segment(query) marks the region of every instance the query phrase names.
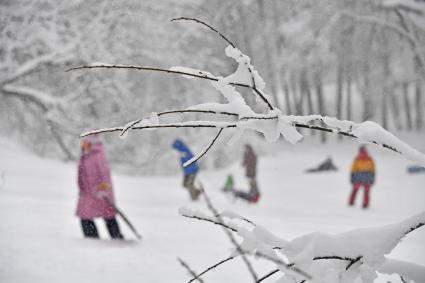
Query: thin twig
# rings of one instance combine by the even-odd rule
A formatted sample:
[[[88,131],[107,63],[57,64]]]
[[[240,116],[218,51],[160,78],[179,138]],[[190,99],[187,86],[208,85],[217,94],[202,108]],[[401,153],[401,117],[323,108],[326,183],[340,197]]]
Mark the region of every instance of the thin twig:
[[[216,33],[235,49],[236,45],[227,38],[220,32],[211,26],[204,22],[198,19],[194,18],[185,17],[181,17],[179,18],[173,19],[170,21],[176,21],[180,20],[193,21],[200,24],[205,26]],[[274,108],[270,102],[269,102],[265,96],[256,86],[255,78],[253,72],[252,67],[248,64],[246,62],[246,66],[248,70],[251,75],[252,86],[251,87],[261,98],[267,105],[271,111],[272,110],[275,109]]]
[[[198,276],[196,274],[189,266],[189,265],[180,258],[177,258],[177,259],[180,263],[191,275],[195,277],[195,279],[199,281],[200,283],[204,283],[204,281]]]
[[[180,18],[175,18],[170,21],[178,21],[182,20],[189,21],[193,21],[200,24],[205,26],[216,33],[230,45],[234,48],[236,48],[235,44],[232,42],[227,38],[220,32],[208,24],[198,19],[186,17],[178,17]]]
[[[253,279],[255,283],[258,279],[258,277],[252,265],[248,259],[245,255],[244,252],[232,234],[228,229],[223,229],[223,230],[226,234],[231,242],[236,248],[243,261],[247,267],[247,268]],[[218,212],[213,205],[206,192],[204,190],[203,196],[207,204],[207,206],[216,218],[219,223],[223,223],[223,219],[222,218],[219,214]]]
[[[353,265],[357,262],[360,261],[363,256],[358,256],[357,258],[353,260],[347,265],[346,270],[347,270]]]
[[[213,124],[197,124],[193,123],[195,124],[166,124],[162,125],[146,126],[140,126],[134,127],[131,129],[138,130],[148,129],[169,128],[235,128],[236,124],[229,123],[221,126]],[[126,128],[124,127],[114,127],[112,128],[102,129],[86,132],[80,135],[80,137],[85,137],[91,135],[102,133],[121,132]]]
[[[185,167],[189,166],[194,163],[200,159],[209,151],[216,141],[224,129],[225,128],[220,128],[220,129],[216,136],[215,137],[204,151],[198,156],[192,160],[189,160],[189,162],[183,164],[183,167]]]
[[[197,275],[195,276],[189,281],[187,282],[189,283],[193,282],[195,280],[206,273],[214,269],[220,265],[235,258],[237,256],[231,256],[217,263],[212,266],[209,267]]]
[[[234,123],[229,123],[224,126],[220,126],[216,124],[200,124],[196,121],[192,121],[194,124],[169,124],[150,126],[141,126],[133,127],[130,129],[139,130],[147,129],[168,128],[236,128],[238,124]],[[298,128],[305,128],[332,133],[358,139],[358,137],[348,132],[341,131],[336,129],[328,128],[321,126],[306,124],[299,123],[297,122],[292,125]],[[84,137],[90,135],[102,133],[118,132],[122,132],[126,127],[114,127],[111,128],[96,130],[84,133],[79,137]],[[403,154],[400,151],[392,146],[383,143],[379,143],[375,141],[370,141],[370,142],[400,154]],[[262,120],[272,120],[278,118],[274,116],[269,117],[245,117],[240,120],[253,120],[257,119]],[[185,110],[177,110],[175,111],[167,111],[170,113],[181,113]],[[225,116],[226,115],[236,116],[237,114],[233,115],[233,113],[225,112]]]
[[[183,113],[181,114],[188,113],[199,113],[212,114],[216,114],[232,116],[239,116],[237,115],[239,114],[230,112],[222,111],[203,110],[188,109],[186,110],[174,110],[157,113],[158,117],[159,116],[170,114],[172,114]]]
[[[256,224],[248,219],[244,217],[240,216],[236,217],[236,218],[244,221],[254,226],[256,226]],[[222,216],[222,213],[218,214],[221,216]]]
[[[409,228],[409,230],[404,233],[403,237],[417,229],[425,225],[425,222],[421,222],[416,225],[416,226]]]
[[[293,263],[289,263],[289,264],[278,258],[272,257],[263,253],[256,251],[254,254],[259,257],[270,261],[289,270],[299,274],[309,280],[313,279],[311,275],[295,266]]]
[[[219,78],[209,76],[205,74],[195,74],[187,72],[180,71],[153,67],[146,67],[133,65],[111,64],[96,64],[98,65],[92,64],[94,65],[84,65],[70,68],[65,71],[66,72],[77,70],[88,69],[97,69],[101,68],[112,69],[131,69],[149,71],[162,72],[170,74],[177,74],[187,76],[214,81],[219,81]],[[253,89],[268,106],[270,110],[273,110],[273,106],[271,104],[267,99],[263,93],[253,86],[248,84],[233,82],[228,82],[229,85],[238,86]]]
[[[197,216],[191,216],[183,214],[182,215],[183,217],[190,218],[203,221],[209,222],[214,224],[217,225],[221,226],[234,232],[239,232],[236,229],[231,227],[227,225],[223,222],[214,221],[214,220],[206,218],[204,218]]]
[[[279,269],[276,269],[272,271],[265,275],[259,279],[258,279],[256,283],[259,283],[263,281],[269,277],[280,271]]]

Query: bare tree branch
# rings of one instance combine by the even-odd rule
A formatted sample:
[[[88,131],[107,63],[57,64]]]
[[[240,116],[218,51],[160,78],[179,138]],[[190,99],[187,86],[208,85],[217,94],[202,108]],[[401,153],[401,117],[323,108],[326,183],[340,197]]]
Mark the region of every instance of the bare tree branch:
[[[263,258],[272,262],[279,266],[283,267],[288,270],[292,271],[304,277],[309,280],[313,279],[311,275],[295,266],[293,263],[289,263],[289,264],[280,259],[276,257],[272,257],[263,253],[257,251],[253,254],[256,256]]]
[[[407,235],[417,229],[425,225],[425,223],[424,222],[420,222],[415,226],[408,229],[410,230],[408,230],[404,233],[403,237]]]
[[[276,270],[273,270],[259,279],[258,279],[256,283],[259,283],[263,281],[281,270],[277,269],[274,269]]]
[[[236,48],[235,44],[232,42],[227,38],[220,32],[211,26],[204,22],[200,20],[194,18],[182,17],[178,17],[180,18],[175,18],[170,21],[178,21],[182,20],[189,21],[193,21],[200,24],[205,26],[216,33],[229,44],[234,48]]]
[[[148,67],[133,65],[111,64],[95,64],[91,65],[86,65],[70,68],[65,71],[66,72],[77,70],[88,69],[99,69],[103,68],[110,69],[133,69],[137,70],[148,71],[161,72],[171,74],[177,74],[187,76],[214,81],[219,81],[218,77],[212,77],[206,74],[195,74],[187,72],[175,70],[165,69],[153,67]],[[249,88],[255,91],[259,96],[264,103],[266,103],[270,110],[274,109],[270,102],[267,99],[263,93],[254,86],[242,83],[232,82],[227,83],[234,86],[241,86],[239,87]]]
[[[205,150],[200,154],[189,160],[182,165],[185,167],[189,166],[200,159],[209,151],[216,141],[224,129],[225,128],[220,128],[220,129],[216,136],[211,142]]]
[[[223,230],[228,237],[231,242],[236,248],[236,249],[241,257],[246,266],[254,281],[255,282],[259,279],[252,265],[248,259],[245,255],[244,252],[232,234],[228,229],[223,229]],[[222,217],[220,216],[218,212],[213,205],[207,194],[204,189],[204,191],[203,195],[209,209],[213,214],[216,218],[219,223],[224,223]]]
[[[189,281],[187,282],[189,283],[193,282],[195,280],[206,273],[214,269],[220,265],[226,263],[226,262],[231,260],[235,258],[237,256],[231,256],[217,263],[212,266],[209,267],[205,270],[200,273],[194,277]]]
[[[194,18],[182,17],[180,18],[172,19],[172,21],[182,20],[193,21],[207,27],[211,30],[215,32],[229,44],[234,48],[237,46],[216,29],[209,25],[204,22]],[[261,98],[268,106],[270,110],[273,110],[274,108],[272,105],[261,91],[257,88],[252,68],[249,64],[245,63],[246,66],[250,74],[251,74],[252,88]]]
[[[183,217],[190,218],[203,221],[209,222],[214,224],[217,225],[221,226],[234,232],[237,232],[237,229],[231,227],[225,224],[224,221],[220,222],[216,221],[206,218],[201,218],[203,217],[189,215],[181,214]]]
[[[201,283],[204,283],[204,281],[198,276],[196,274],[189,266],[189,265],[180,258],[177,258],[177,259],[184,268],[197,280]]]
[[[173,123],[160,125],[144,126],[133,126],[144,119],[133,121],[131,127],[116,127],[92,131],[84,133],[80,136],[83,137],[94,134],[113,132],[125,132],[131,129],[137,130],[165,128],[236,128],[237,124],[234,122],[223,122],[201,121],[191,121],[180,123]],[[352,133],[329,127],[296,122],[292,122],[293,126],[299,128],[306,128],[341,135],[357,139],[358,137]],[[161,113],[162,115],[174,113],[206,113],[215,114],[214,111],[188,110],[175,110]],[[240,119],[240,121],[255,120],[277,120],[279,116],[258,116],[256,117],[244,117]],[[393,146],[387,144],[374,141],[370,141],[370,142],[395,152],[402,154],[402,152]],[[239,114],[228,112],[220,112],[220,114],[237,117]],[[324,122],[321,118],[317,120]]]

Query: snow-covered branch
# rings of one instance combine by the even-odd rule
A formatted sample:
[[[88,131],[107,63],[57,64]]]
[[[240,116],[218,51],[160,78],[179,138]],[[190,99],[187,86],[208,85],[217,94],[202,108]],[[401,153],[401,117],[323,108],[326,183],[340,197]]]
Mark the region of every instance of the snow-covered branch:
[[[122,133],[130,130],[156,129],[163,128],[217,128],[221,129],[230,128],[234,128],[239,131],[252,130],[262,133],[268,141],[274,141],[281,135],[287,140],[294,144],[303,137],[294,128],[305,128],[337,134],[358,139],[361,143],[372,143],[399,153],[416,162],[425,164],[425,155],[414,149],[384,129],[376,123],[369,121],[361,123],[356,123],[325,116],[315,115],[304,116],[284,115],[276,111],[268,114],[254,114],[251,116],[243,116],[234,122],[205,120],[189,121],[177,123],[170,123],[162,124],[157,119],[156,124],[152,124],[150,117],[131,122],[125,126],[101,129],[83,133],[81,137],[94,134],[112,132],[118,132]],[[193,106],[190,110],[182,110],[163,112],[162,115],[173,113],[205,113],[211,114],[220,113],[233,117],[242,116],[236,112],[219,112],[213,104],[210,110],[206,110],[207,108],[197,110],[197,106]],[[318,122],[322,122],[322,126],[314,125]]]
[[[0,89],[3,92],[7,95],[12,95],[16,96],[25,101],[30,101],[40,106],[45,111],[57,105],[59,100],[43,91],[40,91],[29,87],[21,86],[10,85],[6,85]]]
[[[402,238],[424,225],[425,221],[425,211],[419,214],[397,223],[381,227],[353,230],[337,235],[329,235],[322,233],[313,233],[302,236],[289,241],[276,237],[265,229],[254,224],[253,230],[248,230],[233,223],[223,221],[219,222],[201,212],[184,209],[179,212],[191,218],[218,224],[235,233],[243,239],[240,246],[244,254],[250,254],[274,262],[281,271],[287,276],[294,276],[293,272],[305,279],[313,278],[323,278],[329,272],[336,272],[348,282],[353,282],[359,276],[363,278],[363,282],[372,282],[376,275],[376,271],[390,274],[397,273],[405,278],[414,280],[424,275],[425,267],[389,259],[384,256],[392,251]],[[235,258],[235,254],[202,271],[199,276]],[[280,253],[291,262],[287,263],[277,257],[273,251]],[[223,217],[233,219],[232,213],[222,213]],[[278,272],[273,269],[270,276]],[[327,261],[319,265],[313,263]]]
[[[235,247],[237,252],[242,259],[248,270],[254,281],[255,282],[259,279],[251,263],[246,256],[244,250],[239,244],[231,232],[227,229],[223,229],[223,230],[228,237],[233,246]],[[217,210],[213,205],[205,190],[204,190],[202,195],[207,205],[208,209],[212,212],[216,219],[218,223],[224,223],[222,216],[219,214]]]
[[[415,282],[424,282],[425,276],[425,267],[421,265],[416,264],[404,261],[386,258],[386,259],[382,266],[377,270],[380,272],[386,274],[398,274],[405,279],[412,280]]]
[[[191,106],[185,109],[154,113],[147,118],[129,122],[126,126],[102,129],[85,133],[82,136],[98,133],[111,132],[120,132],[120,136],[125,136],[128,131],[133,130],[188,127],[195,128],[216,128],[220,129],[219,133],[212,141],[206,150],[196,155],[194,160],[198,160],[208,151],[225,128],[233,128],[237,131],[228,143],[233,143],[247,130],[256,131],[263,134],[267,141],[275,141],[281,136],[292,144],[301,140],[302,136],[295,128],[306,128],[326,132],[330,132],[358,139],[361,143],[373,143],[404,155],[412,160],[421,164],[425,164],[425,155],[412,148],[375,123],[368,121],[359,124],[349,121],[345,121],[334,118],[318,115],[299,116],[285,115],[278,109],[272,106],[263,92],[265,85],[263,80],[250,62],[250,58],[237,49],[233,43],[213,28],[199,20],[188,18],[179,19],[194,21],[203,25],[218,33],[229,45],[225,50],[226,55],[238,63],[237,70],[225,77],[218,77],[209,72],[183,67],[175,67],[167,69],[129,65],[96,64],[72,68],[68,70],[107,68],[116,69],[130,69],[159,72],[182,75],[187,78],[191,77],[209,80],[214,88],[226,99],[228,103],[205,103]],[[162,124],[159,120],[160,116],[178,113],[194,113],[230,116],[232,121],[223,121],[201,120]],[[269,107],[265,113],[257,113],[246,103],[246,99],[237,91],[236,86],[249,88]],[[375,23],[380,19],[359,16],[346,12],[340,12],[343,15],[356,18],[360,17],[362,21],[367,21]],[[388,25],[393,29],[414,41],[412,37],[404,30],[396,26]]]
[[[50,62],[57,63],[59,59],[63,57],[63,55],[69,52],[77,46],[75,42],[61,49],[53,51],[53,52],[31,59],[20,66],[11,74],[5,78],[0,81],[0,86],[8,84],[30,73],[35,71],[38,67],[42,65]]]

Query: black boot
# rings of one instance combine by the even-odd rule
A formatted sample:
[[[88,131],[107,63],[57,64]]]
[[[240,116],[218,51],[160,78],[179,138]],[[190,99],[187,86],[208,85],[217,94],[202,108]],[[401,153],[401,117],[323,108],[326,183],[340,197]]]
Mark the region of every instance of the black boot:
[[[81,225],[84,236],[90,238],[99,238],[97,228],[93,220],[89,219],[81,219]]]
[[[107,219],[105,217],[105,221],[107,228],[107,229],[112,239],[124,239],[123,235],[121,234],[120,229],[118,223],[115,218]]]

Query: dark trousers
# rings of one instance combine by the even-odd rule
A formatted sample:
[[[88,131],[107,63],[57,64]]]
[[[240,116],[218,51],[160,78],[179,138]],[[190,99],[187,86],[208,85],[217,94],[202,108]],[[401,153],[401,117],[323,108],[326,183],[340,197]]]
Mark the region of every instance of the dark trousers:
[[[184,178],[183,183],[183,187],[187,189],[189,192],[192,200],[197,200],[201,192],[201,189],[197,188],[194,183],[195,181],[196,174],[191,174],[189,175],[185,175]]]
[[[364,188],[363,204],[363,208],[368,208],[369,204],[369,199],[370,199],[369,195],[370,189],[370,184],[366,183],[365,184],[359,183],[354,183],[353,186],[349,201],[349,205],[351,206],[354,205],[357,193],[361,186],[365,187]]]
[[[99,236],[95,222],[91,219],[81,219],[81,225],[84,236],[90,238],[99,238]],[[122,239],[124,238],[120,231],[120,229],[118,223],[115,218],[106,219],[106,217],[104,220],[108,231],[112,239]]]

